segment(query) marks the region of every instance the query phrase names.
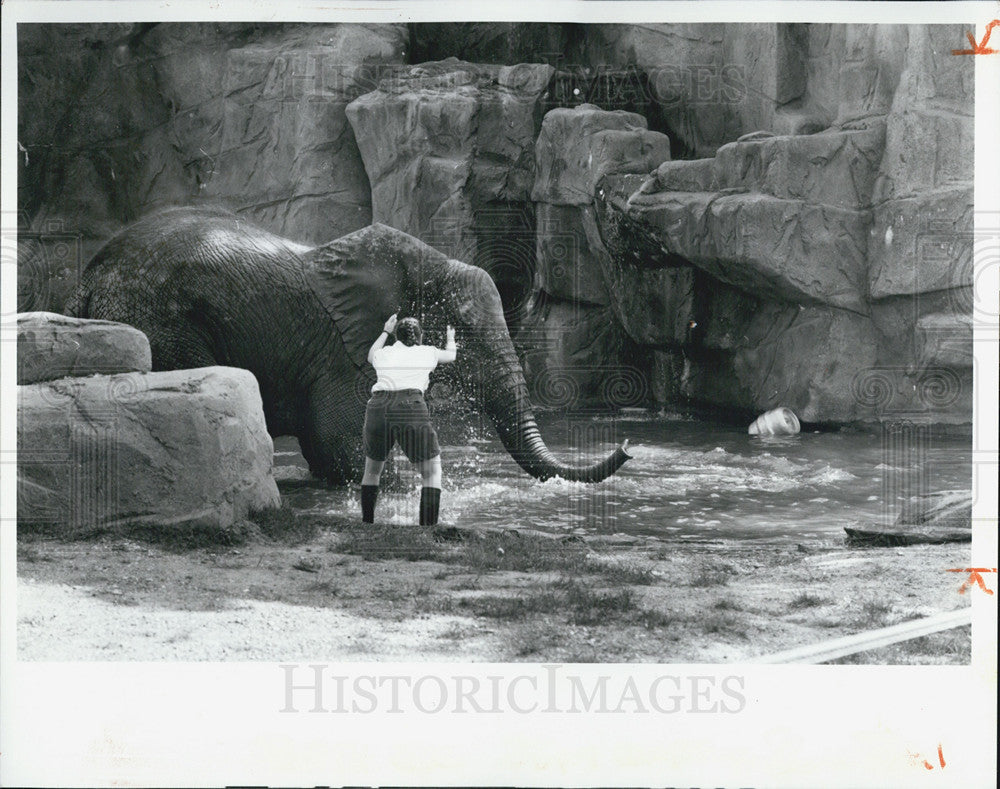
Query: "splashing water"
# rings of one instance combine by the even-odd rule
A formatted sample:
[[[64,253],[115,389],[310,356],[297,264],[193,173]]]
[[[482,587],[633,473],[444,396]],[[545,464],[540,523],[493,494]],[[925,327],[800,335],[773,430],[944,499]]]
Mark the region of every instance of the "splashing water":
[[[594,485],[555,478],[541,483],[519,469],[493,434],[481,425],[448,424],[444,414],[435,414],[442,446],[443,480],[441,522],[455,525],[530,528],[557,533],[649,535],[667,539],[770,539],[788,542],[811,536],[843,535],[842,527],[858,521],[885,522],[894,518],[902,501],[910,495],[971,487],[971,439],[966,435],[935,435],[903,457],[894,443],[885,444],[877,431],[809,433],[777,438],[747,436],[745,428],[632,410],[624,415],[545,416],[539,419],[546,442],[559,458],[578,463],[605,455],[627,436],[633,458],[611,478]],[[397,449],[383,477],[376,515],[378,520],[401,524],[417,522],[420,477]],[[355,485],[333,488],[293,486],[283,489],[283,496],[294,507],[361,517]],[[292,438],[276,440],[276,476],[287,477],[290,465],[305,467]]]

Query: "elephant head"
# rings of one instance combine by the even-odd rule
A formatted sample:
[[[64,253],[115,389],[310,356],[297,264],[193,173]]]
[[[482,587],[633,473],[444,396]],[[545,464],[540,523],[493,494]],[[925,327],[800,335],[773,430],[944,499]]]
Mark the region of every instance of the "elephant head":
[[[416,315],[430,332],[447,324],[455,326],[460,350],[454,369],[492,421],[507,451],[526,472],[541,480],[558,476],[571,481],[598,482],[615,472],[628,458],[627,441],[604,459],[581,467],[560,462],[545,445],[534,417],[525,379],[504,320],[500,296],[490,276],[482,269],[453,260],[408,234],[377,223],[317,248],[303,256],[306,280],[336,325],[342,343],[359,376],[365,374],[367,352],[389,314]]]

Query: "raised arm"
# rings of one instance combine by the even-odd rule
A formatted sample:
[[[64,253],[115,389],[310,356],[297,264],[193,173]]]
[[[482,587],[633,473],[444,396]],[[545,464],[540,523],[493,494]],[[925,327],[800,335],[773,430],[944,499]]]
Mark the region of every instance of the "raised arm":
[[[388,338],[388,334],[393,331],[397,322],[397,314],[393,313],[385,323],[383,331],[372,345],[367,355],[367,361],[371,364],[375,352],[383,347]]]
[[[455,340],[455,331],[453,327],[447,326],[447,336],[445,349],[437,349],[437,358],[439,363],[447,363],[454,362],[457,357],[457,346]]]

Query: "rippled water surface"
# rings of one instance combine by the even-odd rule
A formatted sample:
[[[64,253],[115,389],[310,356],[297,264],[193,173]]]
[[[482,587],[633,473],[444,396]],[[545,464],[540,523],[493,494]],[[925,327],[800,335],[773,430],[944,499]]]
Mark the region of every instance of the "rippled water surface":
[[[630,438],[632,459],[615,476],[595,486],[555,479],[539,483],[519,469],[490,430],[480,426],[448,424],[441,414],[434,415],[441,439],[444,474],[441,521],[446,524],[497,526],[519,525],[552,532],[586,534],[621,533],[682,540],[753,539],[795,540],[801,537],[843,535],[843,527],[857,521],[881,521],[896,514],[901,499],[910,494],[971,487],[971,440],[968,435],[850,431],[806,433],[797,436],[766,439],[747,435],[744,427],[639,411],[617,416],[542,416],[541,431],[552,451],[563,460],[595,458],[614,449],[620,439]],[[396,462],[386,465],[376,518],[398,523],[416,522],[420,480],[413,468],[396,449]],[[294,507],[361,515],[355,487],[331,488],[283,485],[283,495]],[[295,475],[287,466],[305,467],[294,439],[280,438],[275,443],[278,479]]]

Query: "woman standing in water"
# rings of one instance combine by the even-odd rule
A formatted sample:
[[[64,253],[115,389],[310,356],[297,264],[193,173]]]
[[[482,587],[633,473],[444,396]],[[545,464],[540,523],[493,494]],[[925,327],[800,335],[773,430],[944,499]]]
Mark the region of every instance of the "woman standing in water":
[[[365,470],[361,487],[361,502],[363,521],[372,524],[380,477],[385,461],[397,440],[407,458],[417,466],[422,478],[419,523],[424,526],[437,524],[440,501],[441,477],[440,447],[423,395],[428,385],[430,372],[440,363],[454,362],[457,355],[454,329],[448,325],[445,350],[421,344],[422,330],[416,318],[408,317],[398,321],[394,313],[385,323],[384,329],[369,351],[368,358],[378,376],[366,409],[363,436],[365,457]],[[385,347],[388,335],[395,332],[397,342]]]

